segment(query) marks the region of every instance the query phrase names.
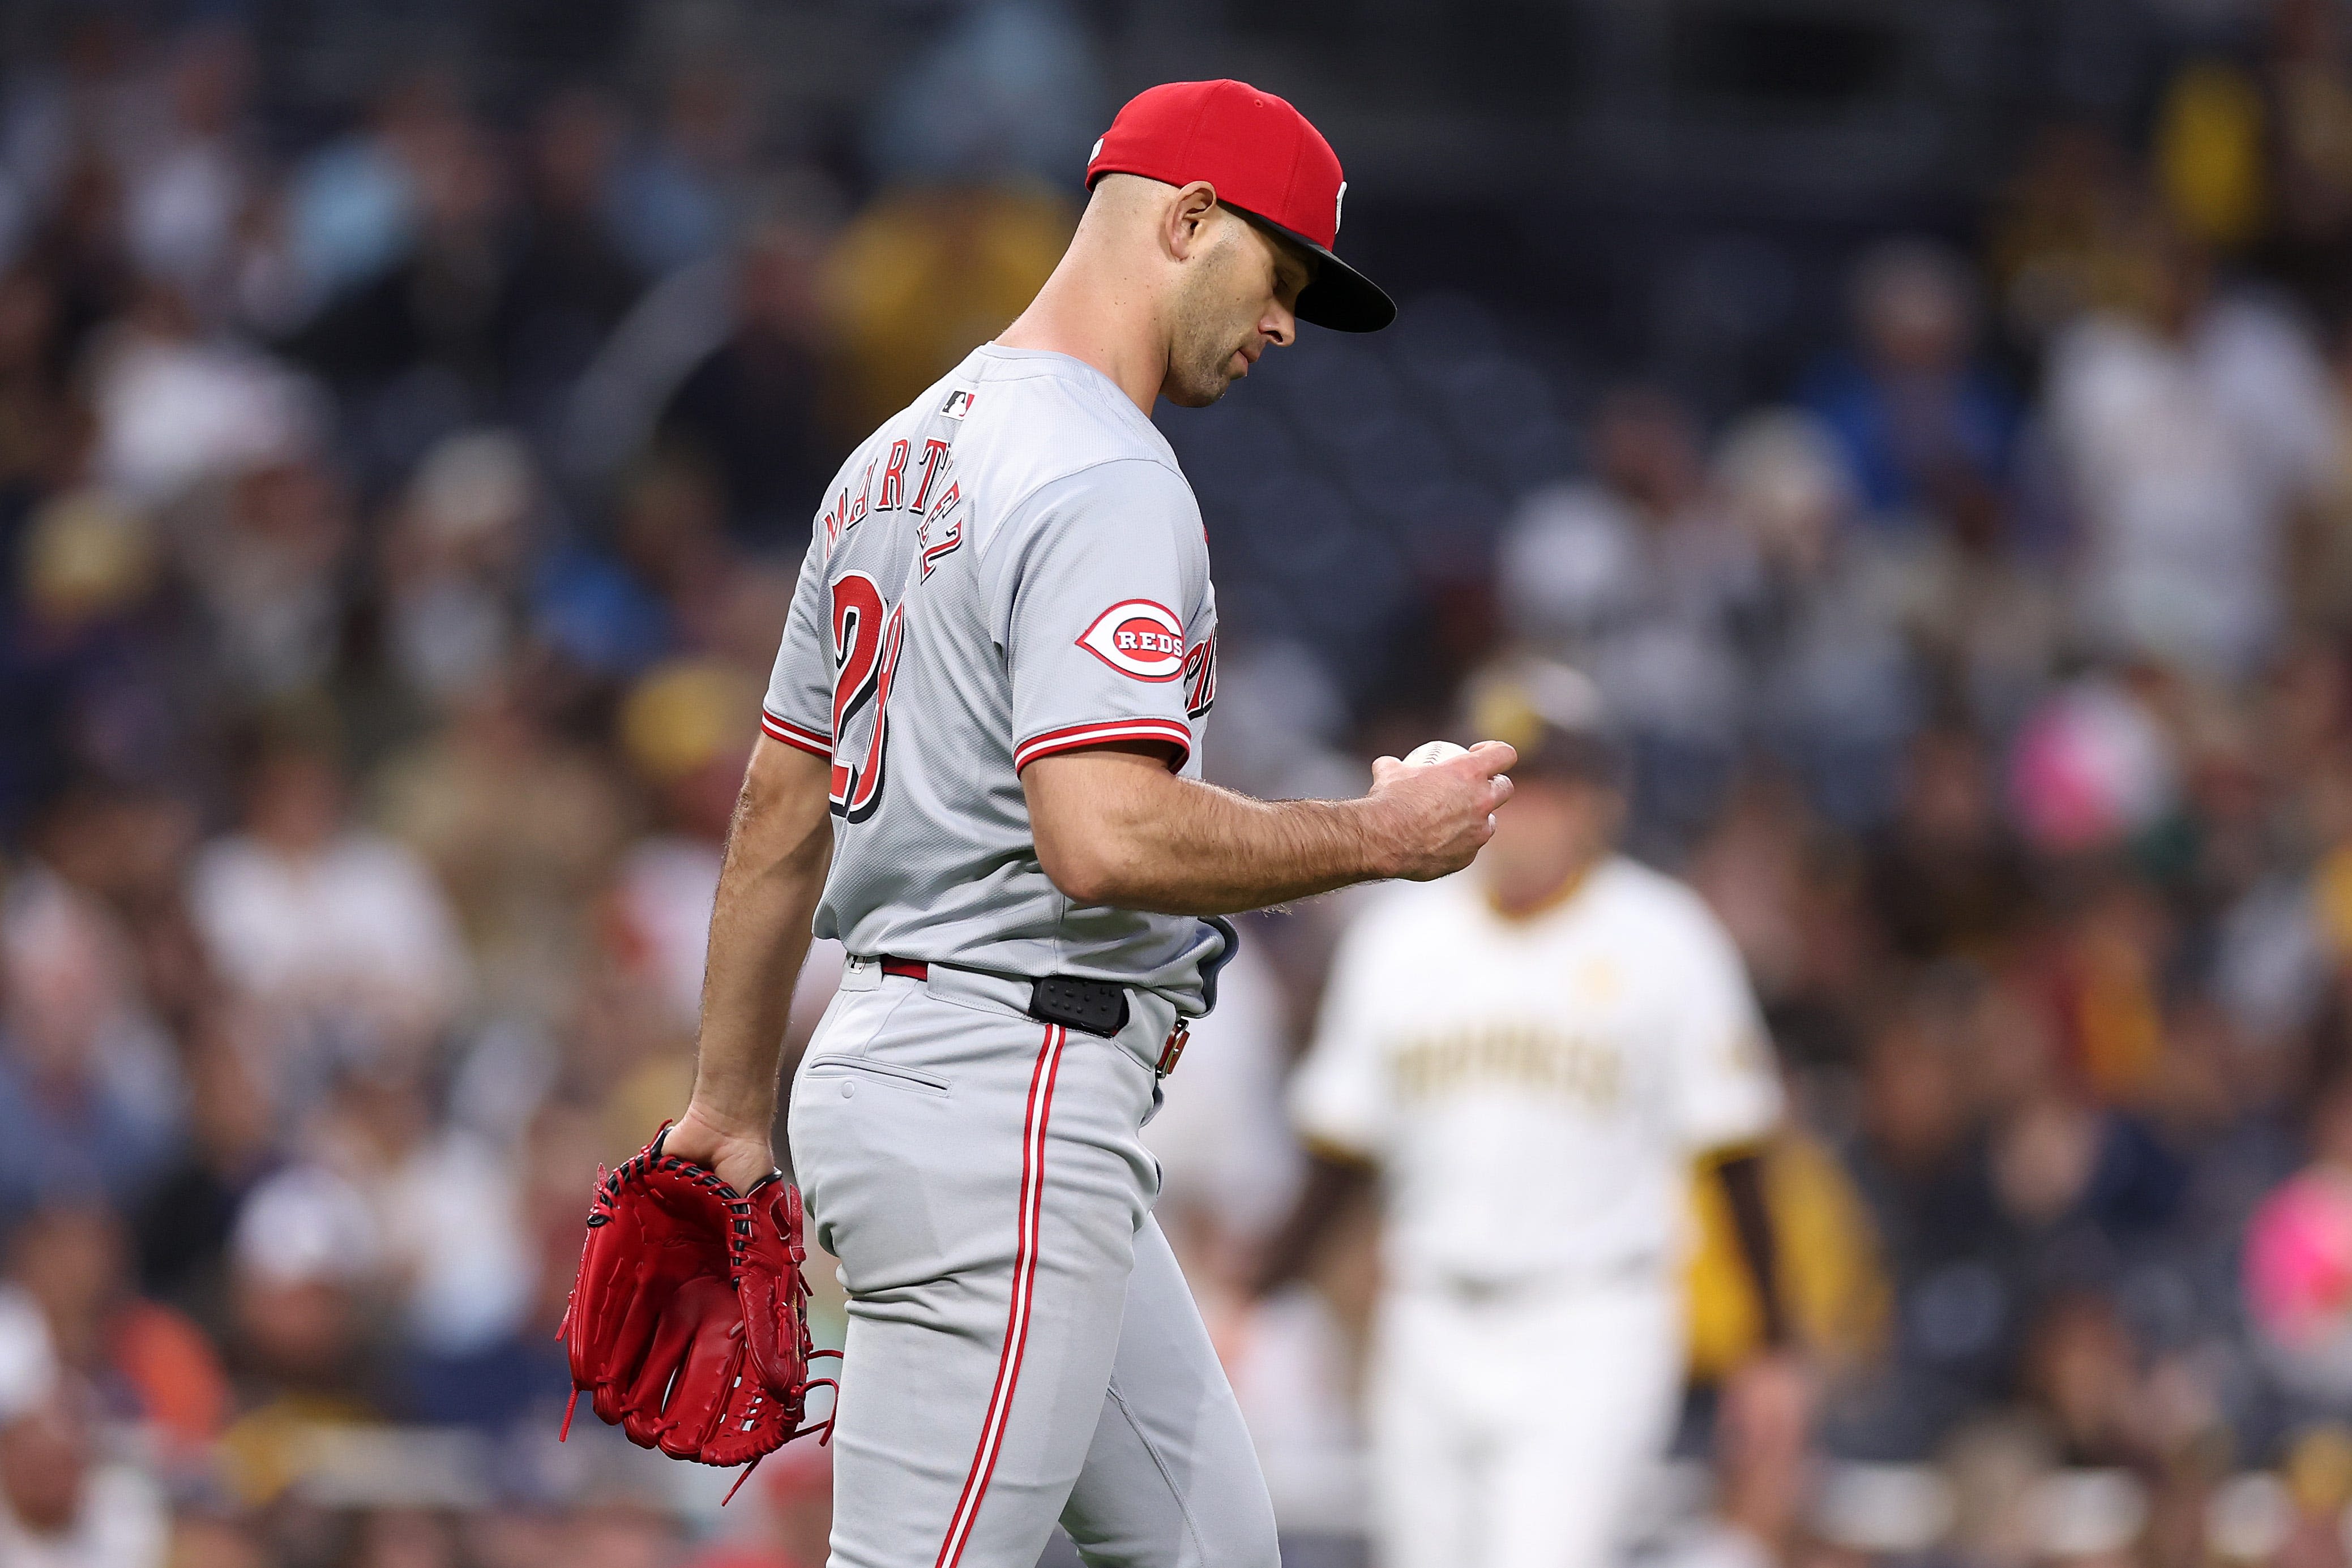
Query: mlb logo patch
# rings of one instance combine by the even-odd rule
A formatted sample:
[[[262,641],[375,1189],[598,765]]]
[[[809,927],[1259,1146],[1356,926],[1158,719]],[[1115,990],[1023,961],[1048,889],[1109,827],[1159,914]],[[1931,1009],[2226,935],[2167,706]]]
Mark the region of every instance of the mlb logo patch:
[[[974,394],[970,391],[959,389],[950,393],[940,412],[946,417],[960,421],[965,418],[971,410],[975,400]]]

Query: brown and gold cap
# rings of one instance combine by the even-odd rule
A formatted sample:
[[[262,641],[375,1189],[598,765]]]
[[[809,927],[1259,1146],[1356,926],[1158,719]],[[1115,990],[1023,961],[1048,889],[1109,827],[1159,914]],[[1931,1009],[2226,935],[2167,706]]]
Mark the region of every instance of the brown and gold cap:
[[[1599,689],[1586,674],[1566,664],[1532,655],[1515,655],[1494,662],[1471,675],[1463,696],[1464,728],[1468,738],[1501,740],[1520,753],[1515,775],[1549,774],[1579,778],[1617,788],[1624,786],[1628,758]]]

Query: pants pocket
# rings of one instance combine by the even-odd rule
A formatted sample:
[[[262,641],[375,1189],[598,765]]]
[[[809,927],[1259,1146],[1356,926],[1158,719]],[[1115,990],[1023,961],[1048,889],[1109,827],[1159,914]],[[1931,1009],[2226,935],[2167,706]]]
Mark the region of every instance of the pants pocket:
[[[810,1079],[840,1082],[848,1077],[872,1078],[888,1086],[942,1098],[949,1096],[952,1086],[947,1079],[919,1070],[863,1057],[828,1056],[810,1060],[803,1071]]]

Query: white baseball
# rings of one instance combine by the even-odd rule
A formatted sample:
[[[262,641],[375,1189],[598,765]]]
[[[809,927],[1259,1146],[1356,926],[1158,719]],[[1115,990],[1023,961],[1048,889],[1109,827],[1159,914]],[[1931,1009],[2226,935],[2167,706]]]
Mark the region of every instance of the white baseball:
[[[1441,739],[1424,743],[1401,759],[1407,766],[1421,767],[1437,764],[1465,754],[1467,748],[1455,743]]]

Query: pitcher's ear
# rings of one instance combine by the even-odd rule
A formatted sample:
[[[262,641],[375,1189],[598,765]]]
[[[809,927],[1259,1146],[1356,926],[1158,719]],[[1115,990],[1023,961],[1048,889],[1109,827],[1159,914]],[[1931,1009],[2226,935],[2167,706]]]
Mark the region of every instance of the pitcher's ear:
[[[1169,208],[1165,238],[1171,254],[1181,259],[1188,257],[1204,240],[1215,220],[1217,198],[1213,185],[1204,181],[1196,181],[1178,189]]]

